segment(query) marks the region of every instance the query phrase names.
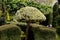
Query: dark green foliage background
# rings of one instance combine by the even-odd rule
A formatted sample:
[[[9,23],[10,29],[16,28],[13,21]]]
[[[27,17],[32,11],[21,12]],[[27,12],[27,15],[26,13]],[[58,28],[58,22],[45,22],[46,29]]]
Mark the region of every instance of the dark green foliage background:
[[[15,14],[17,11],[18,10],[23,7],[30,6],[35,7],[40,10],[43,14],[48,15],[50,16],[46,17],[50,19],[49,20],[47,24],[50,25],[48,24],[52,24],[52,22],[53,14],[51,13],[53,13],[52,8],[50,5],[41,4],[34,1],[24,1],[26,2],[22,1],[16,0],[18,1],[14,0],[15,1],[11,0],[7,0],[6,2],[5,0],[6,11],[7,9],[11,17],[9,18],[12,18]]]
[[[5,0],[6,9],[10,12],[8,13],[13,14],[17,12],[16,11],[23,7],[30,6],[36,7],[37,8],[45,14],[50,14],[48,13],[52,12],[52,7],[48,5],[40,4],[36,2],[32,1],[25,1],[27,2],[16,0],[18,1],[8,0],[6,2]],[[11,13],[11,12],[12,12],[13,13]]]

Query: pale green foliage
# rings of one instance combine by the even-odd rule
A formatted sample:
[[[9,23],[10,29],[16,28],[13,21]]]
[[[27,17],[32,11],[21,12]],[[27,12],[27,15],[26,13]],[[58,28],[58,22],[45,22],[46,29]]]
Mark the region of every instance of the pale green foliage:
[[[27,19],[34,20],[38,20],[42,21],[46,20],[46,18],[43,13],[38,10],[37,8],[31,7],[23,7],[25,8],[20,8],[22,9],[18,10],[15,16],[16,21],[17,20],[21,19],[25,19],[26,20]],[[28,18],[28,17],[29,17],[30,18]]]

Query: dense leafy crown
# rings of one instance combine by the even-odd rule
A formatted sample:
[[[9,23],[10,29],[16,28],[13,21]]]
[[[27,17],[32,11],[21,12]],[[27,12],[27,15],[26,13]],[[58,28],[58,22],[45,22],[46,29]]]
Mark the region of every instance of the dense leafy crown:
[[[42,12],[41,12],[37,9],[33,7],[23,7],[25,8],[20,8],[22,9],[18,10],[15,16],[16,21],[17,20],[21,19],[28,20],[26,19],[34,20],[38,20],[42,21],[46,20],[46,18]]]

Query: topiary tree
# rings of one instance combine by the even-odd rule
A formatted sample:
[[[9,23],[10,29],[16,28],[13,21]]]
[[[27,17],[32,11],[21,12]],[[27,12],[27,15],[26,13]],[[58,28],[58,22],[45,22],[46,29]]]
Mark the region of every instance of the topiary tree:
[[[28,31],[30,27],[30,22],[31,24],[34,20],[34,23],[38,22],[41,21],[39,22],[46,20],[46,18],[43,13],[38,10],[37,8],[31,7],[23,7],[25,8],[20,8],[22,9],[18,10],[13,20],[14,21],[18,24],[20,25],[25,23],[24,22],[27,24],[26,32],[26,36],[25,40],[28,40]],[[22,22],[22,23],[21,24],[21,22]]]
[[[28,35],[29,33],[28,32],[32,33],[29,30],[31,30],[33,33],[34,36],[33,37],[34,37],[34,40],[55,40],[55,34],[56,34],[56,30],[54,28],[51,29],[41,25],[39,25],[39,21],[41,22],[41,21],[45,21],[46,20],[46,18],[43,13],[41,12],[37,8],[34,8],[34,7],[24,7],[17,11],[17,13],[15,14],[15,17],[13,18],[13,20],[15,24],[17,24],[20,25],[21,28],[21,25],[24,25],[24,26],[22,26],[23,27],[23,30],[26,27],[25,31],[26,30],[25,33],[26,33],[26,39],[25,40],[28,40],[29,35]],[[36,22],[38,22],[38,24]],[[31,40],[33,40],[32,38]],[[44,34],[44,33],[46,33]],[[51,33],[53,33],[51,34]],[[40,36],[42,36],[40,37]],[[38,37],[36,38],[36,37]],[[32,27],[32,28],[31,27]],[[31,28],[31,29],[30,29]],[[40,33],[41,33],[41,34]],[[31,35],[32,35],[32,34]],[[37,36],[38,35],[38,36]],[[32,36],[31,36],[32,37]]]

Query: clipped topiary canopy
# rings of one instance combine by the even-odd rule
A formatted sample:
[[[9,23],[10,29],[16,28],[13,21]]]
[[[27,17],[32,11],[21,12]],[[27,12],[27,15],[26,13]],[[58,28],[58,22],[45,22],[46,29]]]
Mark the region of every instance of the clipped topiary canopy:
[[[18,20],[22,19],[27,20],[27,19],[34,20],[39,20],[43,21],[47,19],[46,18],[43,13],[36,8],[32,7],[23,7],[25,8],[20,8],[22,9],[18,10],[15,16],[15,19]]]

